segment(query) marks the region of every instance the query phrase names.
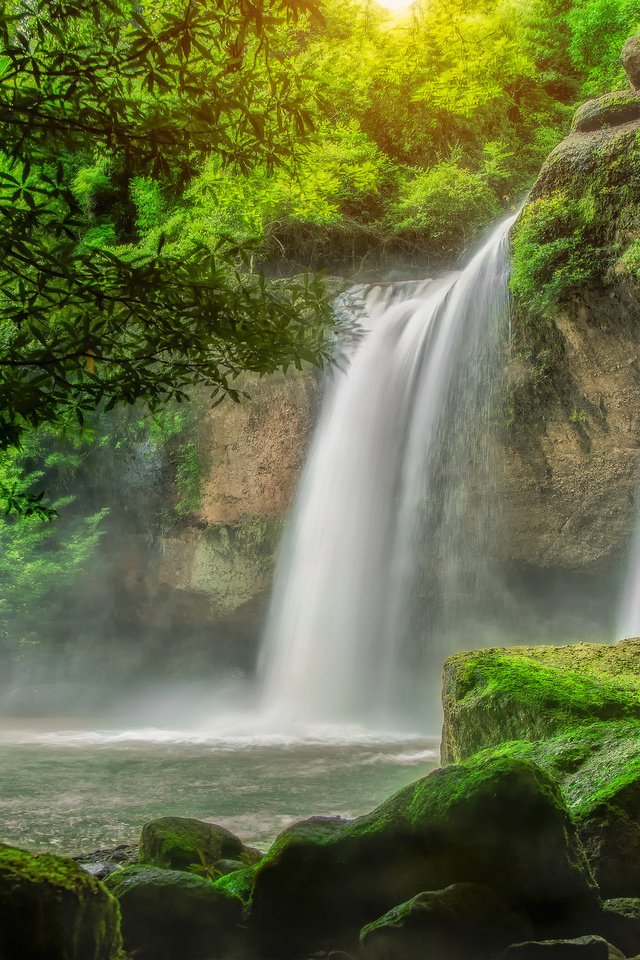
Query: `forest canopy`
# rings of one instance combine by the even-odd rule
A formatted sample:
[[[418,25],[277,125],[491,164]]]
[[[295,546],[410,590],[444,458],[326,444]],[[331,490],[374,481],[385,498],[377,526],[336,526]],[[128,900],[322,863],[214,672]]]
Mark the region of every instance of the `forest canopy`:
[[[326,287],[303,269],[328,268],[348,274],[393,256],[425,267],[450,262],[494,217],[521,200],[545,157],[566,130],[576,101],[623,83],[618,54],[625,38],[640,26],[640,0],[419,0],[399,19],[373,0],[251,0],[138,5],[119,0],[17,0],[2,5],[0,72],[0,444],[7,459],[0,471],[1,498],[7,511],[43,513],[29,483],[16,480],[15,457],[24,437],[41,426],[84,422],[95,411],[143,400],[153,409],[187,398],[193,384],[205,385],[213,399],[240,397],[237,378],[246,369],[262,374],[329,359],[332,316]]]

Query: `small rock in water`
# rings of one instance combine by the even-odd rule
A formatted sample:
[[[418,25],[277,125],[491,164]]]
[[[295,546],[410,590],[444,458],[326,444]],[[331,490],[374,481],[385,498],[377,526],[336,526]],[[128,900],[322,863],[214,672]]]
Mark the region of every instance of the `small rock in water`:
[[[245,846],[239,838],[222,826],[192,818],[166,817],[144,824],[140,840],[139,862],[167,869],[180,870],[188,870],[195,864],[215,865],[219,860],[240,860],[244,866],[249,866],[261,859],[263,854],[254,848]]]

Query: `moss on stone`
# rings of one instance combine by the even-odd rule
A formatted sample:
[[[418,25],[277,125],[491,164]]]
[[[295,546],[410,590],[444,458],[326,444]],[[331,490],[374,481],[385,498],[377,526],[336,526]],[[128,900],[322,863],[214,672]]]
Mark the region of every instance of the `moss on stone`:
[[[549,774],[527,759],[499,755],[481,764],[473,762],[439,770],[403,789],[370,813],[353,821],[323,826],[308,823],[282,837],[242,883],[254,885],[247,898],[249,923],[265,938],[265,954],[282,956],[304,950],[325,949],[352,943],[360,927],[424,890],[436,890],[457,882],[485,883],[544,929],[581,911],[595,908],[597,897],[576,832],[568,816],[558,787]]]
[[[204,860],[207,865],[214,866],[216,861],[224,859],[237,859],[250,866],[262,857],[260,851],[245,846],[239,838],[229,831],[218,825],[192,818],[172,817],[165,817],[150,822],[144,825],[140,838],[139,857],[140,862],[164,868],[183,870],[187,870]]]
[[[640,121],[610,131],[570,136],[551,154],[512,234],[512,272],[511,287],[516,299],[519,317],[529,324],[552,318],[558,305],[577,289],[589,283],[609,284],[613,278],[611,269],[620,258],[622,251],[637,238],[637,219],[640,202]]]
[[[447,762],[460,762],[477,751],[510,740],[539,740],[551,738],[570,727],[602,720],[640,718],[640,646],[636,644],[619,645],[617,656],[619,669],[615,671],[616,652],[611,660],[603,659],[605,652],[616,648],[597,645],[583,644],[564,648],[531,648],[493,649],[459,654],[448,659],[445,665],[443,697],[445,716],[443,735],[443,759]]]
[[[0,926],[0,955],[10,957],[14,960],[32,960],[36,957],[59,957],[65,960],[119,960],[123,957],[118,903],[99,881],[87,874],[73,861],[53,855],[36,855],[16,848],[0,845],[0,915],[4,919]]]
[[[480,765],[500,759],[532,761],[548,771],[559,783],[604,897],[640,897],[640,643],[630,640],[615,646],[591,644],[568,646],[479,651],[450,658],[445,667],[445,715],[443,753],[445,759],[466,759],[466,765]]]

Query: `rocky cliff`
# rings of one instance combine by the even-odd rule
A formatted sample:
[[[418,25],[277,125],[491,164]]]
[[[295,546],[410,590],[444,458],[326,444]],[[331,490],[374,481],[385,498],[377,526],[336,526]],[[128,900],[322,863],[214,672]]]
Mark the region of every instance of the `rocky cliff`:
[[[504,468],[502,485],[510,556],[534,565],[601,570],[624,556],[635,519],[640,451],[640,273],[640,223],[640,96],[629,90],[586,103],[578,110],[569,136],[549,156],[513,234],[514,260],[515,330],[509,367],[511,424],[501,438]],[[625,62],[632,76],[636,60],[628,47]]]

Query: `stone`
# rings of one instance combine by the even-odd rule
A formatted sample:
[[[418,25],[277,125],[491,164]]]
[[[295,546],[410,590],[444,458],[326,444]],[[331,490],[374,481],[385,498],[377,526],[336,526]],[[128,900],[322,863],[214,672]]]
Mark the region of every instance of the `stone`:
[[[111,875],[105,880],[105,884],[119,901],[122,918],[122,933],[125,949],[140,960],[229,960],[246,952],[246,936],[240,925],[242,918],[242,903],[238,898],[217,889],[213,883],[194,874],[140,865],[126,867]]]
[[[118,903],[98,881],[84,872],[74,861],[53,855],[37,855],[0,844],[0,956],[5,960],[120,960],[122,947]]]
[[[445,663],[443,761],[461,760],[481,749],[490,747],[490,752],[530,759],[547,769],[559,781],[569,811],[575,822],[603,897],[640,897],[640,697],[640,646],[630,640],[614,645],[585,644],[563,647],[518,648],[481,651],[453,656]]]
[[[640,720],[640,647],[630,640],[616,645],[584,643],[575,645],[498,648],[456,654],[446,660],[444,667],[443,696],[444,718],[441,753],[443,762],[460,762],[480,750],[512,740],[549,740],[570,727],[592,725],[595,721]],[[628,728],[632,752],[625,754],[624,763],[640,758],[640,739],[634,728]]]
[[[630,91],[618,91],[586,102],[579,107],[574,117],[572,127],[572,133],[588,133],[633,122],[640,122],[640,96]]]
[[[248,924],[259,934],[264,955],[281,957],[324,949],[352,949],[362,927],[425,890],[435,891],[462,881],[488,885],[513,910],[524,912],[536,930],[553,935],[560,928],[572,932],[579,918],[598,910],[598,896],[579,842],[554,781],[534,763],[502,757],[440,769],[408,786],[368,815],[344,824],[308,821],[278,838],[264,859],[253,868],[217,882],[229,891],[235,890],[248,903]]]
[[[627,956],[636,956],[640,951],[640,899],[634,898],[618,898],[606,900],[603,905],[603,920],[600,931],[610,942],[614,944]]]
[[[616,950],[612,955],[610,946],[603,938],[593,935],[572,939],[524,942],[511,945],[500,955],[499,960],[617,960],[621,956]]]
[[[489,887],[468,883],[458,883],[439,891],[421,893],[409,901],[393,909],[378,920],[364,927],[360,936],[363,960],[422,960],[426,957],[436,957],[441,960],[492,960],[496,953],[509,944],[531,935],[531,925],[522,917],[506,907],[501,899]]]
[[[246,867],[246,864],[239,860],[231,859],[222,859],[215,862],[213,866],[215,873],[221,876],[242,870]]]
[[[254,864],[264,855],[259,851],[244,845],[240,839],[222,826],[191,818],[165,817],[145,824],[142,831],[139,850],[139,861],[143,863],[168,869],[181,870],[188,870],[195,864],[201,864],[201,855],[208,866],[214,866],[218,860],[239,860],[244,866]]]
[[[622,51],[622,63],[633,90],[640,90],[640,35],[634,35],[627,40]]]

